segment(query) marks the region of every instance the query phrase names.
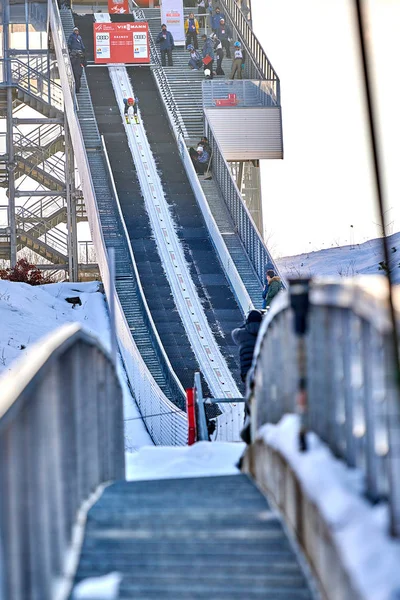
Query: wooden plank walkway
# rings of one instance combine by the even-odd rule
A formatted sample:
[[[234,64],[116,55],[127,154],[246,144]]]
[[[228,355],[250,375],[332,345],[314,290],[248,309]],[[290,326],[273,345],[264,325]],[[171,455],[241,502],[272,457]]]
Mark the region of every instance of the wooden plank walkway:
[[[232,476],[224,476],[132,482],[118,482],[105,489],[102,496],[89,512],[85,537],[76,578],[76,582],[88,577],[94,577],[117,571],[123,574],[119,595],[120,599],[143,600],[249,600],[262,598],[272,600],[313,600],[294,553],[277,516],[269,507],[264,497],[245,475],[239,474]]]

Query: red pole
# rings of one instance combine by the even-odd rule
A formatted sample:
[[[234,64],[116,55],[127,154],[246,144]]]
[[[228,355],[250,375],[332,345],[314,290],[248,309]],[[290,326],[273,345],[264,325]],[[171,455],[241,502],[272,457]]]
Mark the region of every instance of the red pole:
[[[188,423],[188,445],[193,445],[196,441],[196,422],[195,411],[194,392],[194,388],[187,388],[186,391],[186,404]]]

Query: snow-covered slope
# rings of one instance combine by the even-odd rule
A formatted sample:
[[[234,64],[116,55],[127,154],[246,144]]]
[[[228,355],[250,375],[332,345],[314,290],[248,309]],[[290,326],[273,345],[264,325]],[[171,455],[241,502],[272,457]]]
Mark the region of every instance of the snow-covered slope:
[[[294,256],[285,257],[275,261],[283,277],[288,278],[320,276],[352,277],[361,274],[384,274],[379,264],[384,260],[381,237],[358,245],[336,247]],[[400,232],[389,237],[390,257],[394,283],[400,283]]]
[[[59,283],[37,286],[0,280],[0,375],[12,372],[15,365],[15,360],[27,354],[29,347],[53,330],[66,323],[80,322],[90,334],[97,336],[109,351],[111,346],[109,320],[105,299],[98,281],[83,283]],[[122,365],[119,360],[118,369],[124,397],[125,443],[126,450],[132,451],[146,444],[151,445],[152,441],[144,426],[135,403],[130,393]],[[82,304],[73,306],[65,299],[79,296]]]

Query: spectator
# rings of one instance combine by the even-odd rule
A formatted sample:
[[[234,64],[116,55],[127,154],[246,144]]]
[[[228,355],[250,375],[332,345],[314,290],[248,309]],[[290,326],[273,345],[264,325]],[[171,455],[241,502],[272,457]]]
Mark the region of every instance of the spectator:
[[[199,15],[206,15],[209,3],[208,4],[208,0],[197,0],[198,13],[199,17],[200,27],[205,27],[205,18],[207,18]]]
[[[230,29],[225,23],[225,18],[220,18],[220,24],[219,28],[216,32],[218,39],[220,39],[222,45],[225,50],[227,58],[231,58],[230,45],[232,38],[232,34]]]
[[[162,23],[161,30],[156,39],[156,42],[160,44],[161,60],[162,66],[166,66],[166,57],[168,57],[168,66],[173,66],[172,53],[173,48],[174,50],[174,40],[172,35],[167,29],[166,25]]]
[[[215,13],[211,20],[211,26],[213,33],[217,33],[220,27],[220,23],[221,19],[225,19],[225,16],[223,12],[222,14],[219,7],[217,7],[215,11]]]
[[[202,66],[202,59],[200,54],[198,50],[195,50],[194,46],[190,44],[189,44],[187,48],[189,50],[190,54],[190,58],[188,64],[191,69],[196,71],[200,69]]]
[[[214,51],[217,57],[217,60],[216,75],[225,75],[225,74],[222,68],[222,62],[224,55],[221,42],[218,38],[215,33],[212,33],[210,37],[212,40],[214,47]]]
[[[193,164],[197,173],[200,175],[204,175],[208,167],[209,159],[210,157],[208,153],[204,150],[203,146],[198,146],[196,151],[190,147],[189,153],[192,159]]]
[[[75,50],[76,51],[81,51],[83,55],[85,52],[85,47],[82,39],[79,33],[79,29],[78,27],[74,27],[73,31],[70,35],[68,39],[67,45],[70,53]]]
[[[185,22],[186,43],[186,47],[188,50],[189,45],[193,44],[195,50],[199,49],[198,48],[198,41],[197,37],[199,30],[199,24],[197,20],[194,16],[194,13],[190,13],[188,18]]]
[[[81,83],[81,78],[83,71],[83,67],[85,63],[84,55],[81,50],[72,50],[70,53],[70,59],[73,73],[75,82],[75,89],[76,93],[80,93]]]
[[[274,270],[267,270],[266,275],[267,283],[264,288],[263,293],[263,310],[270,305],[272,301],[276,296],[283,288],[282,283],[280,277],[276,276]]]
[[[255,344],[262,319],[262,312],[254,309],[249,312],[244,324],[240,327],[233,330],[231,335],[234,342],[239,348],[240,370],[241,380],[245,383],[247,374],[250,369],[252,362]]]
[[[202,37],[204,44],[202,52],[202,57],[203,57],[202,61],[204,65],[204,71],[209,70],[210,72],[209,76],[212,80],[213,76],[213,72],[214,52],[212,39],[208,38],[206,34],[203,34]]]
[[[243,56],[241,48],[241,43],[237,41],[234,45],[235,49],[234,55],[234,59],[232,64],[232,68],[231,72],[230,79],[234,79],[236,74],[238,79],[242,79],[242,64]]]
[[[211,156],[212,151],[207,137],[203,136],[197,145],[198,146],[202,146],[205,151]]]
[[[197,169],[198,174],[202,175],[206,174],[205,173],[208,169],[210,156],[206,150],[201,146],[198,146],[197,150],[198,152],[198,171]]]

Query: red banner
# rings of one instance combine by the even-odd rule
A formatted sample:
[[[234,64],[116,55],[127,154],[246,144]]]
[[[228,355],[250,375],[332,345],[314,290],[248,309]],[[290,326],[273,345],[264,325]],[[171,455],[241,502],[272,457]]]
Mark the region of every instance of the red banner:
[[[131,63],[146,64],[150,63],[148,24],[147,22],[111,23],[105,23],[94,23],[94,53],[95,63],[103,64],[108,63]]]
[[[130,11],[129,10],[128,0],[108,0],[108,12],[111,14],[126,14]]]

